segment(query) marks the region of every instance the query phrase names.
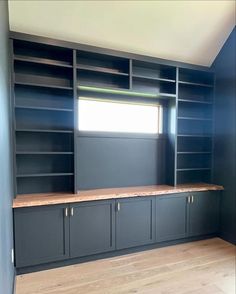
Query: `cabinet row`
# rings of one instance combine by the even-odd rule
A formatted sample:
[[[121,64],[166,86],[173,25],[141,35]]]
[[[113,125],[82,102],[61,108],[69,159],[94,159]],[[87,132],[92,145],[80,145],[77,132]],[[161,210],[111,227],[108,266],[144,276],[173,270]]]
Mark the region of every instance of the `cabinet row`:
[[[57,205],[15,209],[14,214],[15,238],[16,268],[21,268],[81,257],[160,242],[175,240],[189,237],[209,235],[217,232],[219,223],[219,208],[220,192],[196,192],[191,194],[187,193],[174,194],[162,196],[128,198],[115,200],[95,201],[65,205]]]

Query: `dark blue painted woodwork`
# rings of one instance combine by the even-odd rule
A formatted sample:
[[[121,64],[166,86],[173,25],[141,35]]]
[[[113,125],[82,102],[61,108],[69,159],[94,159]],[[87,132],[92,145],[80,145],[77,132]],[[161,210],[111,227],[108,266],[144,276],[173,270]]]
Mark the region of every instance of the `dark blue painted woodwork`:
[[[224,186],[225,190],[223,192],[221,203],[221,236],[225,239],[235,244],[236,244],[236,174],[236,91],[236,28],[234,28],[226,42],[213,63],[212,68],[216,74],[215,105],[215,128],[214,161],[214,181]]]
[[[11,251],[13,247],[12,213],[12,209],[11,209],[13,193],[11,156],[10,121],[11,121],[10,114],[9,79],[9,51],[8,40],[9,34],[8,11],[8,1],[0,1],[0,161],[1,165],[0,174],[0,186],[1,190],[0,195],[0,293],[5,294],[13,294],[14,267],[11,258]]]

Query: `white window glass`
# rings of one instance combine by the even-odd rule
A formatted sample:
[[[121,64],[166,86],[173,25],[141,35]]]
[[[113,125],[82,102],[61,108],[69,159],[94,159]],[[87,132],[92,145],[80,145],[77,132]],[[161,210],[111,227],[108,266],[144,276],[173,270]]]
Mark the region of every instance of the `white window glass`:
[[[94,100],[80,97],[79,102],[79,130],[82,131],[116,132],[135,133],[140,133],[157,134],[162,133],[162,123],[163,117],[162,112],[162,108],[160,105],[140,104],[99,100]]]

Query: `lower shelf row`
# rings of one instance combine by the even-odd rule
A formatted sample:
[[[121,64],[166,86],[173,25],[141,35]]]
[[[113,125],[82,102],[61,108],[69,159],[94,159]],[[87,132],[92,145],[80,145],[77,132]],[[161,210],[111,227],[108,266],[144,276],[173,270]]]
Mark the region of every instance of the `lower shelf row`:
[[[57,205],[14,209],[16,266],[19,272],[29,271],[29,267],[45,264],[112,251],[160,242],[182,239],[187,237],[202,236],[216,233],[219,225],[219,208],[220,192],[207,192],[181,193],[161,196],[126,198],[114,200],[95,201],[66,205]]]

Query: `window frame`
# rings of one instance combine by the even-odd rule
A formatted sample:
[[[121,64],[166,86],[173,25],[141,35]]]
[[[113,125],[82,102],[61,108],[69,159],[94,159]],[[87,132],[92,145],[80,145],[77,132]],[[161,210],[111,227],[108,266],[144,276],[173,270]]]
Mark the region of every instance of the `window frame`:
[[[78,117],[76,132],[79,137],[90,137],[113,138],[119,138],[142,139],[160,139],[165,138],[165,105],[158,100],[154,102],[155,101],[145,100],[143,99],[139,101],[136,100],[132,101],[124,99],[99,98],[93,97],[86,97],[80,96],[82,97],[78,97],[77,110],[77,114],[79,118],[79,103],[80,98],[86,100],[91,100],[105,102],[125,103],[129,104],[138,105],[147,105],[160,106],[162,109],[162,132],[154,133],[131,132],[101,131],[99,131],[79,130],[79,119]],[[158,131],[160,131],[159,128],[160,128],[158,125]]]

